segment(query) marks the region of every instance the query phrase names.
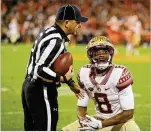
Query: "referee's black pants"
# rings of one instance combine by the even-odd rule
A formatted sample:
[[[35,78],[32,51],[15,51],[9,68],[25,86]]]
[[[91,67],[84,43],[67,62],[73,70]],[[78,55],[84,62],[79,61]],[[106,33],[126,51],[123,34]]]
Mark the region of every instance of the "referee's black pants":
[[[57,124],[58,120],[58,104],[57,97],[58,95],[56,85],[55,83],[46,83],[42,82],[44,81],[34,80],[29,77],[27,77],[24,82],[22,88],[22,102],[24,113],[24,127],[25,131],[56,131]]]

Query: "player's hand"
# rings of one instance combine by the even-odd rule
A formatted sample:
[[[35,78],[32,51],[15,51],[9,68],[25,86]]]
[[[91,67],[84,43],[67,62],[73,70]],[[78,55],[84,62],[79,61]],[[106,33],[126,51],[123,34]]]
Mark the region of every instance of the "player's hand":
[[[81,93],[75,94],[78,99],[83,99],[85,96],[85,91],[82,89],[78,89],[81,91],[79,92]]]
[[[80,129],[80,131],[84,131],[88,130],[90,131],[93,130],[91,131],[95,130],[103,128],[102,127],[102,122],[99,120],[98,120],[91,116],[87,115],[86,114],[86,118],[83,120],[81,120],[79,121],[82,126]]]

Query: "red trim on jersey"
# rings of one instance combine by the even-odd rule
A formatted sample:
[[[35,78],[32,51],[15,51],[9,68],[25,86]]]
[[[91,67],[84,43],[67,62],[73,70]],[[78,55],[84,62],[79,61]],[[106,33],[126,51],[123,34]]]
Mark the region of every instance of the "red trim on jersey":
[[[119,82],[118,82],[116,87],[121,91],[122,90],[126,88],[131,84],[133,84],[133,80],[131,74],[126,67],[123,71],[123,72],[119,80]]]
[[[133,82],[132,78],[130,79],[125,82],[121,84],[119,84],[116,86],[119,90],[120,91],[126,88],[131,84],[133,84]]]
[[[97,85],[105,85],[109,79],[110,76],[113,70],[114,66],[112,66],[108,71],[105,76],[101,83],[96,82],[95,77],[96,77],[96,73],[95,72],[91,70],[90,75],[89,76],[92,83],[92,84],[96,86]]]
[[[109,79],[110,76],[112,72],[114,67],[111,67],[110,69],[103,80],[102,79],[101,85],[105,85]]]
[[[95,79],[96,73],[95,75],[94,69],[91,69],[89,76],[90,80],[92,83],[92,84],[96,86],[97,85],[99,84],[95,81]]]

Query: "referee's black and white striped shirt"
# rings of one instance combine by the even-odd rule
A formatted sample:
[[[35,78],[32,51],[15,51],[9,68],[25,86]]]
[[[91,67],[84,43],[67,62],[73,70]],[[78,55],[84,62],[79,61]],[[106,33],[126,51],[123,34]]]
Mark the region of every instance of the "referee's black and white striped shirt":
[[[66,51],[65,44],[65,42],[69,42],[69,40],[67,37],[67,36],[63,30],[56,24],[45,30],[40,33],[35,41],[33,46],[31,52],[29,60],[27,67],[27,75],[29,75],[33,77],[35,80],[38,77],[49,81],[50,80],[60,81],[60,76],[55,73],[55,72],[51,70],[51,66],[58,56]]]

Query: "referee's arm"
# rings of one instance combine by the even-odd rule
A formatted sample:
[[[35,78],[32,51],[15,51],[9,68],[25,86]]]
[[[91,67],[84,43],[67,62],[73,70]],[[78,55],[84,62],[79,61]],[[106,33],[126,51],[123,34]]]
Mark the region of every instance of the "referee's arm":
[[[41,55],[39,59],[36,64],[34,71],[34,75],[35,75],[40,78],[44,80],[45,81],[49,82],[53,80],[58,81],[60,81],[60,75],[57,75],[54,71],[53,72],[50,68],[52,64],[64,49],[64,45],[61,39],[57,38],[59,39],[54,39],[50,40],[50,41],[46,48],[42,51],[41,50]]]

